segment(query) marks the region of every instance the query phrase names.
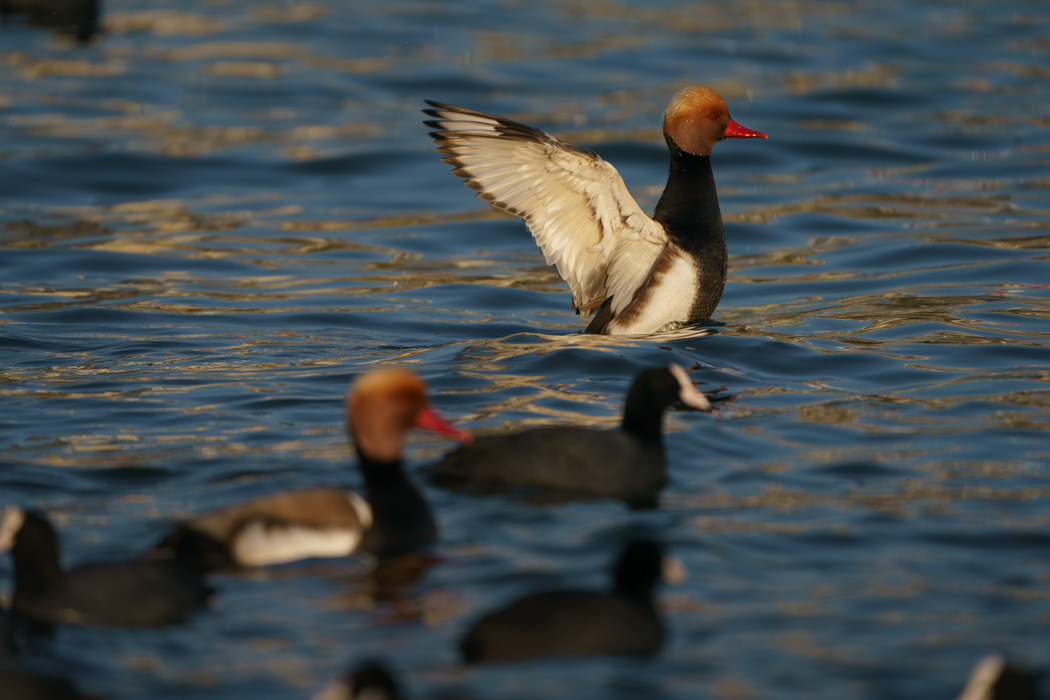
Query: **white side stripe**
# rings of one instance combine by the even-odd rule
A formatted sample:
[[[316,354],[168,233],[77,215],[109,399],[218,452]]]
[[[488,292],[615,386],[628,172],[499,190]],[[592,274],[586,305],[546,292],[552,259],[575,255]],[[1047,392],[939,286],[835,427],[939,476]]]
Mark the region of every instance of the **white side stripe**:
[[[347,491],[346,494],[350,504],[362,525],[363,529],[367,529],[371,527],[373,523],[373,518],[370,506],[366,500],[356,493],[352,491]]]
[[[275,524],[257,520],[249,523],[239,531],[231,548],[236,561],[245,566],[264,566],[289,562],[316,557],[336,557],[345,556],[353,552],[360,542],[363,531],[344,528],[329,528],[325,529],[294,524]]]

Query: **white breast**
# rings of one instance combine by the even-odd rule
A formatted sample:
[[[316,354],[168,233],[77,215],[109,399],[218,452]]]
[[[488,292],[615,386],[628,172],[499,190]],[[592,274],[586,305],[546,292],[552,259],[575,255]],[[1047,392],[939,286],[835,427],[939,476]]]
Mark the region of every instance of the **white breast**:
[[[362,532],[342,528],[318,528],[295,525],[275,525],[256,521],[247,525],[240,531],[233,547],[235,558],[243,566],[264,566],[285,563],[315,557],[338,557],[350,554],[361,540]]]
[[[360,523],[359,527],[305,525],[301,523],[258,520],[251,521],[239,530],[231,547],[235,560],[242,566],[264,566],[285,563],[310,558],[341,557],[351,554],[360,543],[364,532],[372,523],[371,509],[366,501],[353,492],[347,492],[346,496]]]
[[[699,270],[691,257],[673,248],[668,248],[669,264],[665,266],[658,265],[652,283],[644,297],[640,297],[603,329],[603,334],[651,334],[673,325],[687,323],[699,291]]]

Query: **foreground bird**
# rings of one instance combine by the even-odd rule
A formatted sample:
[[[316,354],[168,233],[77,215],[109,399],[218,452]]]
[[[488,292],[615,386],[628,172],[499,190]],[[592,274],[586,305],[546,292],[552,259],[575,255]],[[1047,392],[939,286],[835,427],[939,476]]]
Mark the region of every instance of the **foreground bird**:
[[[158,626],[178,621],[208,598],[211,592],[196,575],[178,562],[137,560],[95,563],[64,571],[60,564],[58,538],[53,526],[41,513],[10,507],[4,509],[0,524],[0,552],[11,551],[14,562],[14,592],[11,604],[13,612],[37,623],[121,626]]]
[[[399,370],[383,370],[366,373],[356,380],[346,403],[347,426],[356,448],[365,485],[365,497],[340,488],[316,488],[271,495],[211,512],[183,522],[155,548],[156,555],[171,554],[201,571],[208,571],[272,565],[316,557],[340,557],[359,550],[382,556],[399,554],[431,542],[436,536],[436,525],[429,506],[401,468],[402,435],[413,426],[429,430],[466,442],[470,434],[450,426],[428,405],[424,383],[415,373]]]
[[[643,654],[658,651],[664,640],[662,625],[652,598],[654,589],[661,576],[664,565],[661,545],[651,541],[640,541],[629,544],[613,568],[613,588],[607,592],[575,589],[550,591],[529,595],[484,616],[474,624],[459,645],[467,663],[513,661],[539,657],[614,654]]]
[[[549,264],[554,265],[573,293],[573,308],[585,315],[598,311],[585,332],[608,334],[647,334],[695,324],[709,319],[721,297],[726,279],[728,260],[725,237],[710,160],[713,144],[727,138],[767,138],[763,133],[747,129],[730,118],[727,105],[716,92],[704,86],[692,86],[677,92],[664,114],[663,131],[671,155],[668,182],[651,219],[632,198],[617,170],[592,151],[573,146],[537,129],[506,118],[428,100],[431,135],[453,172],[481,197],[500,209],[524,219]]]
[[[527,430],[509,434],[480,437],[450,453],[430,470],[431,479],[439,485],[457,488],[478,488],[484,490],[499,490],[523,487],[534,487],[564,495],[615,498],[632,502],[652,499],[667,480],[661,428],[664,409],[679,402],[688,408],[707,411],[712,407],[706,396],[689,381],[687,373],[676,364],[666,367],[643,370],[635,379],[626,398],[621,431],[601,431],[579,426],[554,426]]]
[[[975,664],[967,683],[957,700],[1038,700],[1039,696],[1037,687],[1040,676],[1008,664],[1002,656],[992,654],[984,657]]]
[[[14,669],[0,669],[0,688],[3,692],[0,696],[5,700],[87,700],[91,697],[78,692],[68,681],[38,676]]]
[[[73,35],[80,41],[89,41],[99,30],[99,0],[0,0],[0,23],[3,23],[8,15],[27,15],[31,23],[35,25],[54,28],[61,33]]]
[[[401,700],[402,696],[398,683],[392,673],[384,666],[376,662],[365,662],[343,676],[325,686],[312,700]]]

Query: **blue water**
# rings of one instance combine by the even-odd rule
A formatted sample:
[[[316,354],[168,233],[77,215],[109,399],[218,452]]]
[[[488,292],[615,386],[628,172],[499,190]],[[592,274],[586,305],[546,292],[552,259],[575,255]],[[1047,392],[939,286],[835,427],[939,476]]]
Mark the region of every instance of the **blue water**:
[[[217,605],[170,629],[134,631],[65,627],[7,662],[66,674],[83,689],[117,698],[304,698],[362,656],[387,659],[417,699],[454,691],[471,698],[953,698],[979,656],[997,650],[1032,667],[1050,667],[1050,601],[1050,325],[1050,5],[1037,2],[858,1],[849,3],[505,2],[199,2],[161,11],[143,0],[108,0],[101,35],[85,46],[17,21],[0,24],[0,504],[44,507],[59,525],[67,563],[133,555],[159,536],[174,518],[279,489],[358,481],[342,423],[342,400],[351,377],[373,366],[409,366],[424,375],[443,414],[475,429],[562,422],[615,426],[626,387],[639,368],[671,361],[703,367],[693,376],[733,395],[713,415],[673,414],[668,422],[671,481],[656,510],[632,511],[613,501],[551,505],[425,490],[441,519],[442,538],[414,573],[377,576],[366,559],[315,562],[217,579]],[[703,82],[722,92],[736,121],[770,135],[770,140],[721,142],[713,155],[730,252],[730,279],[708,335],[621,339],[581,337],[566,287],[546,265],[523,225],[475,199],[434,155],[419,111],[426,97],[514,116],[597,151],[616,166],[645,209],[653,208],[667,173],[659,118],[675,89]],[[460,668],[453,642],[480,611],[526,591],[557,585],[600,585],[622,540],[640,531],[662,538],[690,571],[686,583],[661,592],[670,643],[656,658],[549,661],[480,669]],[[407,449],[413,472],[449,446],[416,434]],[[11,562],[0,556],[0,590],[10,591]]]

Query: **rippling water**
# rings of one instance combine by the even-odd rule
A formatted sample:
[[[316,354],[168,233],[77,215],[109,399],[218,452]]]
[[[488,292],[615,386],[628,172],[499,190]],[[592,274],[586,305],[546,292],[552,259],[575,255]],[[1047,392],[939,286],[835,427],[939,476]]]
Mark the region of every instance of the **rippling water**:
[[[640,367],[671,361],[703,367],[694,376],[733,395],[713,415],[677,414],[669,418],[670,482],[657,509],[633,512],[613,502],[548,505],[427,490],[444,527],[432,560],[407,561],[405,571],[373,572],[367,560],[325,561],[218,579],[219,604],[174,629],[137,631],[68,628],[33,644],[14,664],[63,671],[85,689],[119,698],[304,698],[356,658],[385,657],[420,699],[451,690],[473,698],[953,698],[977,657],[996,649],[1035,667],[1049,666],[1050,408],[1050,195],[1050,6],[1037,2],[452,2],[189,2],[167,11],[140,0],[109,0],[99,36],[84,45],[6,17],[0,28],[0,503],[45,507],[60,526],[67,562],[126,555],[144,547],[176,517],[281,488],[358,481],[340,420],[349,379],[373,365],[411,366],[427,377],[442,412],[471,427],[568,422],[615,426],[626,386]],[[676,88],[700,81],[721,91],[739,123],[769,133],[769,141],[720,143],[714,157],[730,253],[730,281],[709,333],[615,339],[583,337],[566,288],[545,264],[522,224],[490,209],[445,172],[419,120],[424,97],[515,116],[601,152],[650,210],[667,175],[659,117]],[[662,593],[671,642],[654,660],[547,661],[477,670],[458,668],[452,642],[480,610],[533,588],[564,584],[600,585],[620,541],[641,530],[663,538],[691,572],[687,582]],[[439,454],[447,445],[415,435],[408,449],[414,466]],[[1,557],[0,589],[10,590],[10,558]]]

